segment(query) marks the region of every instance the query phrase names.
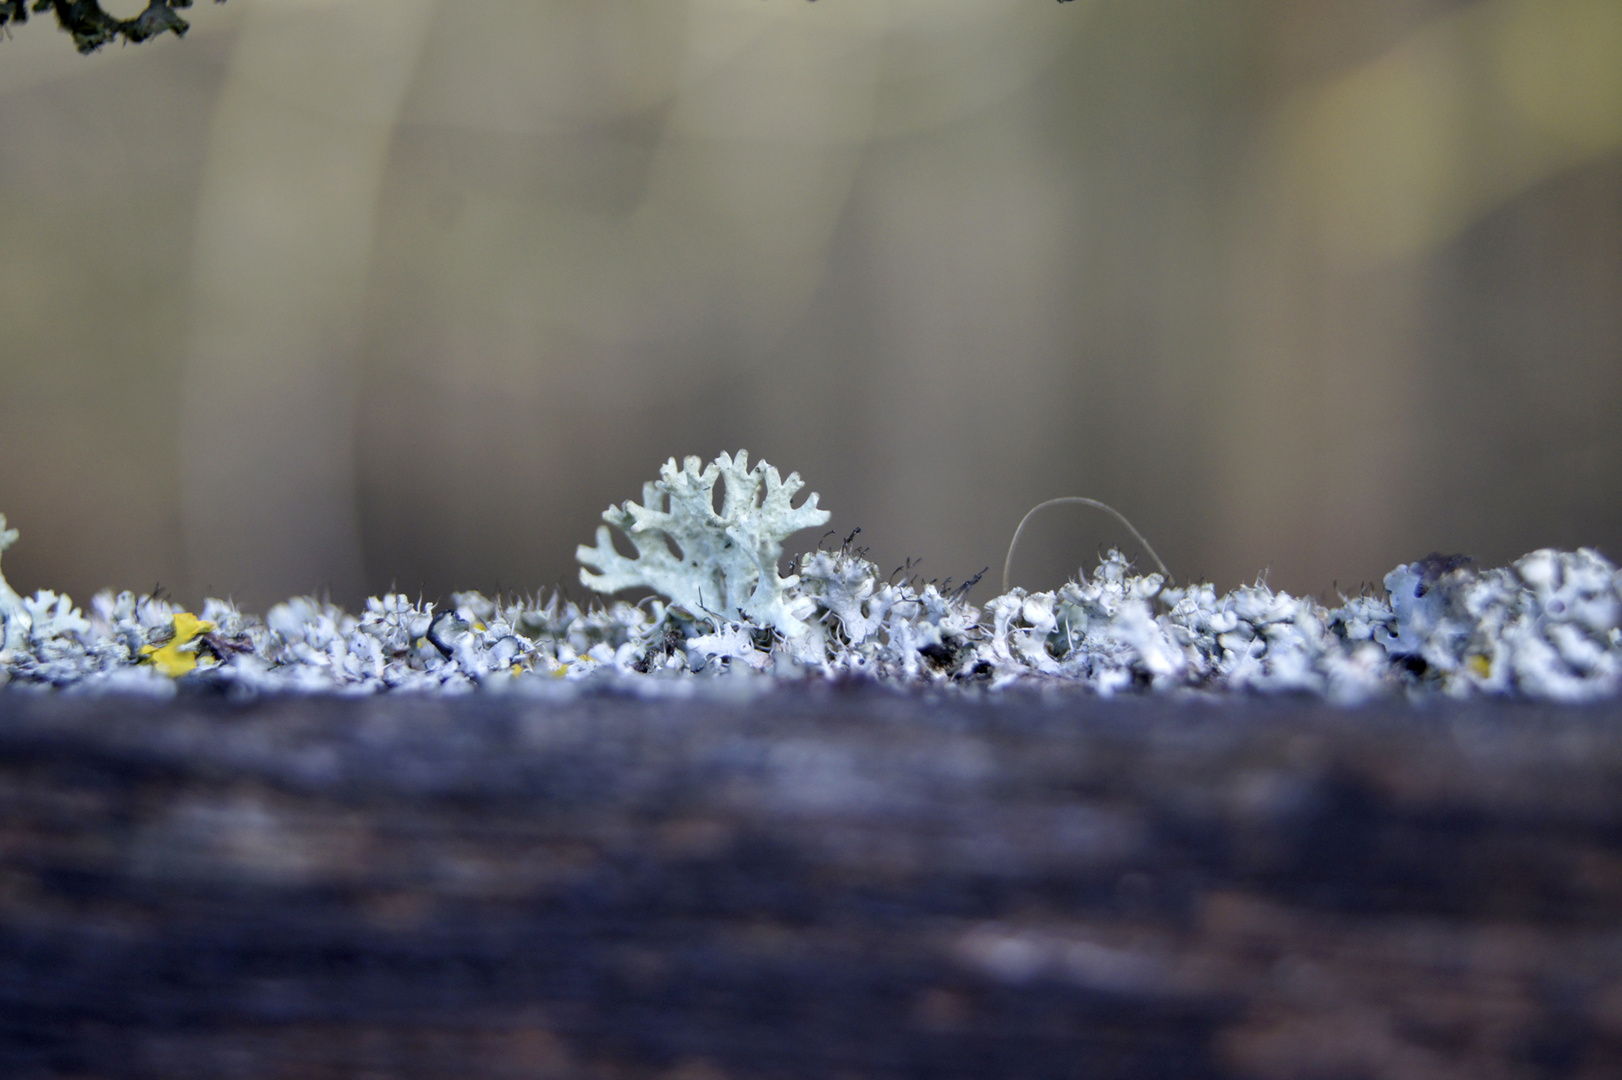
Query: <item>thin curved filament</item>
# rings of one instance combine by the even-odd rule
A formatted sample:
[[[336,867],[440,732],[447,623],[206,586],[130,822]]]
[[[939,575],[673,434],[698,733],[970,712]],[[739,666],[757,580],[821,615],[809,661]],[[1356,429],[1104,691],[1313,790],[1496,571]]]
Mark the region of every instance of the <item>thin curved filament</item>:
[[[1005,595],[1009,589],[1009,581],[1012,559],[1022,532],[1030,518],[1039,511],[1051,506],[1068,503],[1085,505],[1105,511],[1120,522],[1155,562],[1169,585],[1173,580],[1169,570],[1150,544],[1123,514],[1107,504],[1097,500],[1078,496],[1067,496],[1047,500],[1030,509],[1020,521],[1011,540],[1005,560],[1002,582],[1002,591]]]

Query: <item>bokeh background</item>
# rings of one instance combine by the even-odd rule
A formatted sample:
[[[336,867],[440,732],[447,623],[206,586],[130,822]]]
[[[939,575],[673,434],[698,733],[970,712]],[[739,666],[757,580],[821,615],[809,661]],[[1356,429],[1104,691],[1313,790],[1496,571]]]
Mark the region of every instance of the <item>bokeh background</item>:
[[[992,594],[1010,533],[1028,506],[1061,493],[1107,499],[1137,522],[1178,575],[1333,596],[1437,548],[1497,565],[1544,544],[1622,550],[1622,5],[1613,0],[400,0],[233,0],[191,9],[192,34],[80,57],[44,15],[0,41],[0,507],[24,533],[3,564],[16,589],[163,588],[182,600],[230,594],[252,609],[312,589],[351,605],[370,591],[578,587],[572,553],[609,503],[633,497],[667,457],[739,449],[798,472],[882,565],[920,556],[925,578],[993,570],[974,596]],[[1124,536],[1100,514],[1064,507],[1032,522],[1014,582],[1051,588]]]

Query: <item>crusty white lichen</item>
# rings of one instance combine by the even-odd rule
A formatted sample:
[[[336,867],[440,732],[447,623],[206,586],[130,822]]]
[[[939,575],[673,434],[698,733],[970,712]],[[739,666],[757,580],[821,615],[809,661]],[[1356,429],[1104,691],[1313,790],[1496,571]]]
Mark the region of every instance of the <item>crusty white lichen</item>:
[[[1564,552],[1544,549],[1526,555],[1507,568],[1479,572],[1466,561],[1435,557],[1398,568],[1385,578],[1392,605],[1392,629],[1379,637],[1392,659],[1418,668],[1429,682],[1447,694],[1519,692],[1534,697],[1579,701],[1612,694],[1622,687],[1622,629],[1622,574],[1593,549]]]
[[[1364,593],[1332,607],[1256,584],[1220,594],[1209,583],[1170,588],[1161,574],[1139,575],[1118,551],[1108,552],[1095,570],[1048,592],[1013,589],[977,607],[958,589],[887,575],[851,546],[805,552],[787,577],[777,567],[787,537],[828,520],[813,496],[793,507],[801,483],[741,454],[703,466],[670,461],[642,498],[603,515],[637,546],[635,559],[614,551],[607,526],[580,554],[583,581],[606,592],[638,587],[658,594],[637,604],[455,594],[443,606],[394,593],[369,599],[358,615],[306,596],[274,606],[262,620],[214,599],[192,614],[161,598],[103,592],[84,613],[50,590],[21,599],[0,581],[0,681],[23,687],[172,694],[181,686],[208,686],[232,693],[505,692],[553,695],[586,680],[651,694],[679,693],[721,675],[729,686],[769,685],[785,679],[854,678],[894,685],[996,689],[1024,685],[1071,686],[1097,693],[1294,693],[1349,704],[1389,696],[1501,696],[1579,703],[1622,692],[1622,572],[1596,551],[1536,551],[1501,569],[1479,570],[1462,558],[1432,556],[1398,567],[1385,577],[1386,594]],[[16,539],[0,517],[0,550]],[[722,508],[714,507],[715,485],[725,481]]]

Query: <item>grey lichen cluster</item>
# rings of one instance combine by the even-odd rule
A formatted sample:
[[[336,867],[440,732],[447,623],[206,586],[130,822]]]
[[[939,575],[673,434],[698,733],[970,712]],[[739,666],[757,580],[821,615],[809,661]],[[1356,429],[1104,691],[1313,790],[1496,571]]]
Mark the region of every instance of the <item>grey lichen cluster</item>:
[[[1463,559],[1435,556],[1399,567],[1385,577],[1388,596],[1361,594],[1332,608],[1257,584],[1219,595],[1210,584],[1172,588],[1160,574],[1138,575],[1119,552],[1109,551],[1094,572],[1052,591],[1011,590],[976,608],[966,592],[887,574],[850,544],[804,553],[790,576],[778,573],[785,539],[828,520],[813,495],[793,506],[802,483],[740,453],[710,463],[669,461],[639,502],[609,508],[603,518],[629,538],[636,556],[617,552],[608,526],[578,552],[583,582],[605,593],[634,587],[655,593],[640,603],[580,604],[458,593],[443,607],[395,594],[369,599],[359,615],[304,597],[274,606],[262,620],[210,599],[198,617],[160,598],[102,592],[86,614],[49,590],[21,599],[0,581],[0,679],[16,686],[169,693],[190,685],[241,694],[276,692],[487,691],[553,694],[587,681],[652,693],[679,693],[717,675],[765,686],[784,679],[853,678],[895,685],[998,689],[1018,685],[1073,686],[1100,693],[1299,693],[1348,704],[1393,695],[1500,695],[1579,703],[1622,690],[1622,573],[1595,550],[1533,552],[1506,568],[1479,571]],[[0,550],[15,538],[0,519]]]

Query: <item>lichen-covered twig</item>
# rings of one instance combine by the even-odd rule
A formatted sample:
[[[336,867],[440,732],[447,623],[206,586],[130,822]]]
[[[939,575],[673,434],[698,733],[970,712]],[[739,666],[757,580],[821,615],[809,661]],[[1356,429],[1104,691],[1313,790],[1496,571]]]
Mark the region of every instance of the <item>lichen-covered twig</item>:
[[[183,37],[190,26],[175,10],[191,7],[193,0],[149,0],[146,8],[133,18],[121,19],[105,11],[97,0],[32,0],[32,10],[36,13],[54,9],[60,28],[71,35],[79,52],[90,53],[116,40],[139,43],[167,32]],[[0,29],[9,24],[22,24],[28,20],[29,0],[0,0]]]

